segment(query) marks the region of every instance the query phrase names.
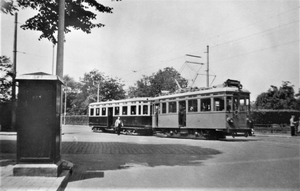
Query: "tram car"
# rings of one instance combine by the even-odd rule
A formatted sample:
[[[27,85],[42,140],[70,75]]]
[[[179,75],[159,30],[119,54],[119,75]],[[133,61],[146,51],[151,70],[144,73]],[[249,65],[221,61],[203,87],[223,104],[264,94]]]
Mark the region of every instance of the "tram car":
[[[233,136],[248,136],[253,134],[251,121],[248,117],[250,113],[250,92],[244,89],[238,80],[227,80],[224,84],[208,88],[199,89],[195,88],[188,91],[182,91],[177,93],[150,98],[133,98],[131,99],[94,103],[89,104],[89,123],[93,130],[100,130],[104,132],[115,131],[114,122],[119,116],[124,124],[122,131],[126,134],[139,134],[148,135],[153,134],[158,136],[175,137],[204,138],[213,138],[215,139],[224,138],[228,135]]]
[[[121,133],[125,134],[140,135],[152,135],[152,103],[150,98],[132,98],[130,99],[118,100],[102,102],[92,103],[89,106],[89,124],[94,132],[111,132],[113,133],[117,131],[115,124],[116,119],[119,117],[123,124],[121,129]]]

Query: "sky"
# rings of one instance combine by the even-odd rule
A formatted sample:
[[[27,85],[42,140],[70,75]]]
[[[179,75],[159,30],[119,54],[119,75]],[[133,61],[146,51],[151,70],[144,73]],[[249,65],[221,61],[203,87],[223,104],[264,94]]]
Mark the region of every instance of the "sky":
[[[90,35],[74,29],[65,35],[64,56],[64,75],[69,75],[77,81],[92,70],[96,69],[108,76],[120,78],[127,88],[134,85],[144,75],[148,76],[167,67],[173,67],[194,86],[205,87],[207,83],[206,77],[207,61],[209,61],[209,85],[218,85],[229,79],[239,80],[245,89],[251,91],[251,100],[255,100],[260,93],[265,92],[273,85],[278,87],[282,85],[282,81],[290,81],[296,91],[298,91],[300,82],[299,59],[299,0],[293,0],[202,0],[123,0],[119,2],[107,0],[98,1],[113,8],[113,14],[99,13],[96,21],[103,23],[106,27],[93,29]],[[24,24],[26,20],[34,15],[33,10],[21,10],[18,15],[17,50],[17,75],[36,72],[43,72],[52,74],[56,59],[52,43],[46,39],[39,40],[40,32],[20,29],[20,25]],[[14,16],[1,14],[1,54],[13,58]],[[188,54],[202,57],[200,58],[185,56]],[[189,61],[203,64],[196,64],[186,63]],[[207,54],[207,46],[209,46],[209,54]]]

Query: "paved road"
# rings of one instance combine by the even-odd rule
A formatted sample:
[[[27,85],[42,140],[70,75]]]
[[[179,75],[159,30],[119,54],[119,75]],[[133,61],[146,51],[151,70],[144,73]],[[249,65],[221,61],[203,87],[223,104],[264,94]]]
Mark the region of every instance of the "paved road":
[[[72,177],[69,182],[66,190],[81,190],[124,189],[128,188],[135,189],[217,189],[238,190],[245,189],[272,190],[277,189],[296,190],[300,189],[300,166],[299,161],[300,157],[299,150],[300,139],[296,137],[268,137],[228,138],[223,141],[174,139],[164,138],[130,136],[110,134],[94,133],[86,126],[63,126],[62,158],[75,164]],[[14,156],[14,138],[6,137],[6,140],[1,139],[1,158]]]

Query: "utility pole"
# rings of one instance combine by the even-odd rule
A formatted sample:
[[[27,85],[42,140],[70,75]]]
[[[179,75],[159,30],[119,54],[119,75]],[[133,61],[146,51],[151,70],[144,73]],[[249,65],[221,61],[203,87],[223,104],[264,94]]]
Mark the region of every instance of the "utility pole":
[[[66,112],[67,98],[67,85],[64,92],[65,92],[65,100],[64,103],[65,101],[64,110],[64,125],[66,125]]]
[[[100,89],[99,91],[100,87],[100,79],[98,83],[97,96],[97,102],[99,102],[99,97]]]
[[[16,122],[16,109],[17,105],[16,98],[16,80],[17,66],[16,68],[17,62],[17,27],[18,17],[18,13],[15,13],[15,20],[14,37],[13,54],[13,71],[12,88],[12,113],[11,126],[12,130],[15,130]]]
[[[207,53],[206,51],[207,55],[207,87],[209,87],[209,47],[207,44]]]
[[[58,37],[57,54],[56,72],[56,75],[63,79],[63,67],[64,49],[64,37],[65,19],[65,0],[59,0],[59,13],[58,30]]]

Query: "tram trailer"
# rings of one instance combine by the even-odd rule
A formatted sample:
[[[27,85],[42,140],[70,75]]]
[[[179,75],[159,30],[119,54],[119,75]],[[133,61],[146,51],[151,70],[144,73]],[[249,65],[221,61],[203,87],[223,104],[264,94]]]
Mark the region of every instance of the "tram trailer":
[[[115,124],[116,118],[120,117],[123,125],[120,131],[122,134],[139,135],[152,135],[152,127],[151,104],[151,100],[148,98],[132,98],[130,99],[118,100],[114,100],[105,102],[91,103],[89,106],[89,125],[94,132],[99,132],[116,133],[117,131]]]
[[[234,80],[227,80],[223,85],[174,94],[155,97],[153,98],[133,98],[129,99],[95,103],[91,103],[89,107],[89,124],[93,131],[109,132],[113,133],[117,131],[113,123],[120,116],[124,125],[121,130],[123,134],[146,135],[153,135],[170,137],[203,138],[224,138],[227,136],[234,136],[232,137],[242,136],[246,137],[253,134],[253,130],[250,125],[251,121],[249,118],[250,110],[250,92],[242,88],[241,82]]]

